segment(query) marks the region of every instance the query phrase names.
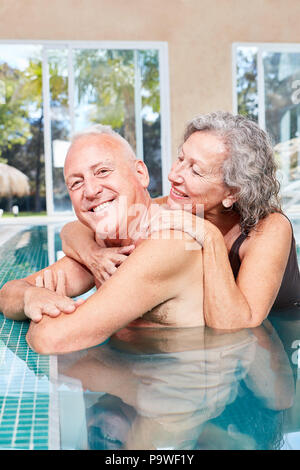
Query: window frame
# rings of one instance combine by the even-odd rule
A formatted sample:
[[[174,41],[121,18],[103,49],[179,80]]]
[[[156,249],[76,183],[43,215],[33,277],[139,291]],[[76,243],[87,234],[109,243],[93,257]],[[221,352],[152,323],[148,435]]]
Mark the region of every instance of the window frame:
[[[234,115],[238,113],[237,86],[237,49],[241,47],[257,48],[257,79],[258,101],[258,125],[264,130],[266,130],[265,121],[265,105],[264,82],[263,53],[266,52],[276,52],[280,53],[284,52],[295,53],[300,53],[300,43],[266,43],[244,42],[232,43],[232,107]]]
[[[44,135],[45,174],[46,200],[47,216],[54,216],[60,214],[70,214],[70,211],[62,213],[54,211],[53,188],[51,137],[50,102],[49,75],[47,57],[47,50],[65,48],[69,50],[68,72],[69,74],[69,102],[73,104],[74,90],[74,76],[70,51],[75,48],[92,49],[105,49],[138,50],[154,49],[158,50],[159,58],[160,98],[161,136],[161,155],[162,177],[162,187],[163,195],[168,193],[170,186],[168,179],[168,175],[172,166],[171,149],[170,101],[169,63],[168,60],[168,43],[163,41],[88,41],[66,40],[10,40],[0,39],[0,45],[39,45],[43,47],[42,56],[43,86]],[[69,105],[72,132],[74,128],[74,121],[73,106]],[[141,133],[141,126],[136,118],[136,129],[137,133]],[[140,154],[143,146],[139,145]],[[137,102],[137,109],[140,108]]]

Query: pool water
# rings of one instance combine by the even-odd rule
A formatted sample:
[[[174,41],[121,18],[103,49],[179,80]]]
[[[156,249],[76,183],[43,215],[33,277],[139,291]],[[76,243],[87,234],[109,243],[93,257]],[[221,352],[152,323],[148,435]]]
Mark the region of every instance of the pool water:
[[[290,315],[285,312],[271,317],[260,327],[231,333],[218,332],[206,327],[187,329],[125,329],[101,346],[61,356],[40,356],[28,348],[25,337],[29,322],[16,322],[6,319],[0,313],[0,449],[188,449],[300,449],[300,381],[298,363],[298,350],[300,343],[300,311]],[[21,278],[54,262],[61,254],[58,225],[22,227],[7,241],[0,246],[0,285],[11,279]],[[300,220],[294,223],[296,237],[300,242]]]

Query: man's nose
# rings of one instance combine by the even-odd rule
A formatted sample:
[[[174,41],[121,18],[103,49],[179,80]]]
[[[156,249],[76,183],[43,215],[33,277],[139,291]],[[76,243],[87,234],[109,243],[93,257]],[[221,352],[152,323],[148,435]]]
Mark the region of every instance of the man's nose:
[[[87,199],[91,199],[94,198],[101,193],[102,193],[103,189],[103,188],[98,178],[97,178],[93,176],[85,180],[84,195]]]

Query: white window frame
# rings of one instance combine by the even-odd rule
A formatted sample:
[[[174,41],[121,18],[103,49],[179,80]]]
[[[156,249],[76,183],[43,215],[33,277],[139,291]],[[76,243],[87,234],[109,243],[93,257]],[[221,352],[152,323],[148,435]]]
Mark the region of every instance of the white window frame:
[[[47,215],[50,216],[57,214],[54,210],[51,141],[50,103],[49,74],[47,58],[47,49],[53,49],[66,48],[70,50],[74,48],[93,49],[145,50],[150,49],[158,49],[159,57],[160,99],[161,133],[161,154],[162,176],[162,188],[163,194],[168,194],[170,187],[168,176],[172,165],[171,150],[170,102],[169,68],[168,57],[168,43],[160,41],[88,41],[22,40],[5,40],[1,39],[0,44],[17,45],[39,45],[43,47],[43,95],[44,117],[44,138],[45,172],[46,196]],[[69,66],[69,87],[70,119],[72,132],[74,128],[74,109],[73,105],[74,87],[74,82],[72,62],[72,56],[69,52],[68,68]],[[136,119],[136,135],[141,137],[142,126],[141,119]],[[143,158],[143,151],[141,138],[138,138],[138,156]],[[141,103],[135,99],[136,115],[140,115]],[[136,77],[136,83],[138,83],[138,77]]]
[[[236,115],[238,113],[237,94],[237,65],[236,61],[237,53],[237,49],[241,47],[248,47],[257,48],[257,73],[258,107],[258,123],[263,130],[266,130],[265,123],[265,107],[264,84],[264,73],[262,56],[263,52],[275,52],[282,53],[280,52],[300,53],[300,43],[291,43],[287,44],[279,43],[264,43],[242,42],[240,43],[232,43],[232,105],[233,111]]]
[[[265,119],[265,89],[264,78],[263,57],[263,53],[267,52],[290,53],[300,53],[300,43],[291,43],[287,44],[279,43],[243,43],[232,43],[232,103],[233,111],[236,115],[238,113],[237,92],[237,65],[236,61],[237,55],[237,49],[241,47],[257,48],[257,81],[258,103],[258,125],[264,130],[266,130]],[[298,181],[290,183],[288,179],[282,179],[281,186],[281,194],[290,198],[289,202],[284,205],[285,212],[292,213],[299,214],[299,194]],[[282,174],[278,173],[279,177],[282,178]]]

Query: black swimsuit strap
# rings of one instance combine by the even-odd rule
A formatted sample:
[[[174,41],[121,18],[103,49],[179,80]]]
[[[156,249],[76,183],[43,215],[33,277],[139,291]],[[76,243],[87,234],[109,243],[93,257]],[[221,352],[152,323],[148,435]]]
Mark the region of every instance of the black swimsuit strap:
[[[241,245],[248,236],[249,235],[245,234],[241,233],[234,242],[230,250],[229,254],[229,258],[234,254],[238,254]]]
[[[239,255],[239,250],[241,245],[247,237],[247,235],[242,233],[237,238],[234,242],[231,248],[228,256],[235,279],[236,278],[240,267],[241,263]]]

